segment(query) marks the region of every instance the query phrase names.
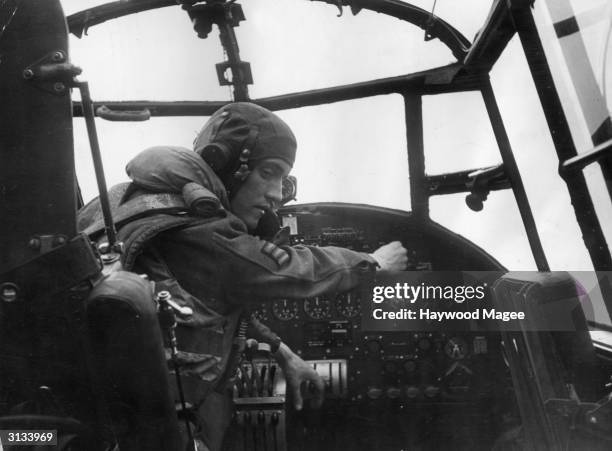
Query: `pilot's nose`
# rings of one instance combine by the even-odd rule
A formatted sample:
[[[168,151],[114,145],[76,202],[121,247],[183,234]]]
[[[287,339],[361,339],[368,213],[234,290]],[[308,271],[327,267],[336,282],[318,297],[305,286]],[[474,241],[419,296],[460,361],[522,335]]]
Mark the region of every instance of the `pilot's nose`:
[[[266,198],[269,203],[274,207],[279,206],[282,199],[282,181],[277,183],[271,183],[268,187],[266,194]]]

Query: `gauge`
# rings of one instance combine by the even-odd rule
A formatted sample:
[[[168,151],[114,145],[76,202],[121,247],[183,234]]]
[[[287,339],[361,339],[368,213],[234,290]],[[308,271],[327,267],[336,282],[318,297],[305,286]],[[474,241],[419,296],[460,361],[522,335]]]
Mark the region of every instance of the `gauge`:
[[[415,371],[417,366],[416,367],[416,362],[413,360],[408,360],[404,362],[403,367],[406,372],[411,373]]]
[[[272,307],[272,312],[274,317],[282,321],[289,321],[297,318],[299,310],[299,303],[295,300],[281,299],[273,302]]]
[[[382,348],[382,346],[380,342],[376,340],[370,340],[366,342],[366,348],[369,354],[377,354],[381,352]]]
[[[427,338],[423,337],[418,340],[418,345],[417,343],[418,348],[422,351],[427,351],[431,348],[432,344],[430,340]]]
[[[292,200],[295,200],[297,195],[297,178],[291,175],[284,178],[282,182],[282,196],[281,205],[284,205]]]
[[[265,322],[269,320],[268,310],[267,306],[263,305],[259,306],[259,307],[252,310],[252,316],[256,318],[258,320]]]
[[[317,320],[322,320],[331,318],[331,301],[328,299],[321,296],[317,296],[317,297],[305,299],[304,302],[304,310],[307,316],[312,319]]]
[[[468,346],[466,342],[462,338],[458,337],[453,337],[445,344],[444,349],[447,356],[453,359],[458,360],[465,358],[468,353]]]
[[[356,293],[352,292],[348,292],[339,295],[336,301],[337,309],[340,315],[346,318],[353,318],[359,315],[361,311],[360,299]]]

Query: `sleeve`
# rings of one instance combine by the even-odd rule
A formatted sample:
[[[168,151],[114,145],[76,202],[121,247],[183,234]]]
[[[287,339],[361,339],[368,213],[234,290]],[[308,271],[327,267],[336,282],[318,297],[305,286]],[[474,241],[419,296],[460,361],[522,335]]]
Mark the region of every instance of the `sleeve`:
[[[249,322],[249,327],[247,331],[247,337],[256,339],[259,342],[267,343],[270,345],[272,353],[276,352],[280,346],[281,342],[281,338],[268,327],[259,321],[258,319],[251,315]]]
[[[377,264],[375,260],[367,254],[337,247],[293,246],[279,246],[246,233],[236,234],[227,234],[217,230],[212,236],[219,263],[219,278],[224,281],[225,289],[237,299],[250,298],[256,300],[264,298],[289,298],[312,297],[323,293],[345,291],[356,286],[368,275],[373,273]]]
[[[324,293],[345,291],[355,287],[374,272],[377,264],[375,260],[367,254],[337,247],[291,246],[279,246],[248,234],[242,222],[231,215],[204,226],[187,228],[173,233],[171,242],[166,241],[167,245],[172,247],[172,256],[181,256],[183,268],[187,260],[190,274],[200,274],[201,284],[208,278],[208,292],[214,287],[225,293],[227,302],[240,304],[274,298],[302,298],[316,296]],[[189,289],[195,294],[199,290]],[[192,275],[190,282],[196,280]],[[202,285],[202,292],[207,289]]]

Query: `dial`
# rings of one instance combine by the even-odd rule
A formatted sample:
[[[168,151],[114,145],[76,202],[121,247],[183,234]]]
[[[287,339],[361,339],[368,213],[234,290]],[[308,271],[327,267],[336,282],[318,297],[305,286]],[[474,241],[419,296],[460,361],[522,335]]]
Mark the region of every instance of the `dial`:
[[[417,347],[418,345],[419,350],[423,351],[427,351],[431,348],[432,344],[430,340],[427,338],[423,337],[419,339],[418,342]]]
[[[252,316],[261,321],[266,322],[269,320],[268,308],[264,305],[260,305],[259,307],[252,310]]]
[[[336,302],[337,309],[339,314],[346,318],[354,318],[360,314],[361,310],[360,300],[358,296],[355,292],[345,292],[347,293],[340,294],[337,299]]]
[[[317,320],[322,320],[331,318],[331,301],[328,299],[321,296],[317,296],[317,297],[305,299],[304,302],[304,310],[307,316],[312,319]]]
[[[466,342],[462,338],[458,337],[453,337],[445,344],[444,349],[447,356],[455,360],[459,360],[465,358],[468,353],[468,346]]]
[[[403,365],[403,367],[406,372],[411,373],[415,371],[417,366],[416,367],[416,362],[413,360],[407,360]]]
[[[281,299],[273,302],[272,307],[272,312],[274,317],[282,321],[289,321],[297,318],[299,310],[299,302],[296,300]]]

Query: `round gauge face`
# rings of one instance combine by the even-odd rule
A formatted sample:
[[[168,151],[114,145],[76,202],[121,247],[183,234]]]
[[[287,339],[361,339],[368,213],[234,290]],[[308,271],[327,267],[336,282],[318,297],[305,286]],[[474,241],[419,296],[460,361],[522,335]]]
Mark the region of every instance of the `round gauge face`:
[[[346,318],[352,318],[356,317],[360,314],[361,310],[360,300],[357,294],[353,292],[348,292],[339,295],[336,300],[336,306],[338,313],[342,316]]]
[[[468,353],[468,346],[464,339],[457,337],[453,337],[445,344],[444,348],[445,354],[449,357],[453,359],[458,360],[462,359],[466,357]]]
[[[290,201],[296,199],[297,191],[297,177],[290,175],[283,179],[282,184],[282,199],[281,204],[284,205]]]
[[[262,305],[257,308],[252,310],[252,315],[257,319],[261,321],[265,322],[269,320],[269,315],[267,306],[263,305]]]
[[[431,341],[427,338],[424,337],[419,339],[417,345],[419,350],[420,349],[422,351],[428,351],[432,346],[432,345]]]
[[[297,300],[280,299],[282,300],[277,300],[272,303],[272,312],[275,318],[282,321],[289,321],[297,318],[299,310],[299,304]]]
[[[312,298],[308,298],[304,300],[304,310],[307,316],[312,319],[317,320],[322,320],[331,318],[331,301],[328,299],[321,296],[319,296]]]

